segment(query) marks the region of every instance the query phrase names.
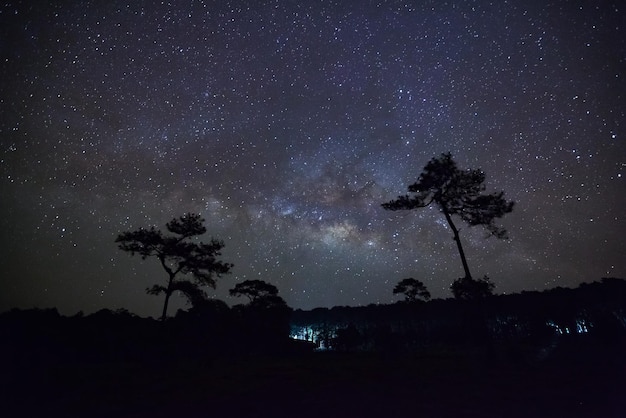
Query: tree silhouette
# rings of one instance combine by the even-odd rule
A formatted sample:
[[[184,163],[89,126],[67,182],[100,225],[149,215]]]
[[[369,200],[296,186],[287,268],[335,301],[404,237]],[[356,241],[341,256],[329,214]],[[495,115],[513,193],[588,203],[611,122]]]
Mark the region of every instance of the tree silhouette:
[[[429,300],[431,296],[425,285],[420,281],[413,278],[407,278],[402,280],[395,286],[393,290],[393,294],[404,294],[406,302],[414,302],[418,300],[418,299]]]
[[[216,259],[221,255],[220,251],[224,246],[223,242],[212,238],[209,243],[194,242],[194,238],[205,233],[204,219],[198,214],[188,213],[178,218],[174,218],[165,225],[170,234],[166,234],[152,227],[150,229],[140,228],[134,231],[127,231],[119,234],[115,241],[121,250],[128,252],[132,255],[139,254],[143,260],[149,257],[156,257],[168,275],[167,286],[155,285],[147,289],[147,293],[155,295],[165,293],[165,298],[161,320],[166,318],[169,299],[174,291],[181,291],[193,305],[207,297],[201,286],[205,285],[215,288],[216,284],[215,278],[228,273],[233,265]],[[180,275],[192,275],[192,280],[184,280],[176,277]]]
[[[280,345],[289,334],[290,328],[291,309],[282,297],[278,296],[278,289],[273,285],[261,280],[245,280],[229,290],[230,295],[239,297],[244,296],[250,300],[248,304],[235,306],[234,310],[240,314],[241,321],[240,332],[245,335],[248,343],[253,345],[260,349],[266,349]]]
[[[273,285],[261,280],[246,280],[237,284],[236,284],[234,288],[229,290],[231,296],[239,297],[244,296],[249,299],[248,307],[264,309],[273,308],[289,309],[284,299],[278,295],[278,289]]]
[[[486,275],[481,279],[477,280],[465,277],[455,280],[452,284],[450,288],[455,298],[463,300],[474,300],[484,298],[492,295],[495,286]]]
[[[417,182],[408,187],[408,191],[414,194],[400,196],[395,200],[382,204],[383,208],[387,210],[409,210],[426,207],[434,204],[443,214],[453,234],[463,266],[466,279],[473,280],[461,242],[458,229],[453,221],[452,216],[457,216],[464,222],[471,226],[483,226],[487,231],[489,236],[494,236],[501,239],[507,238],[507,233],[505,229],[496,225],[495,220],[512,211],[515,202],[504,200],[504,191],[483,195],[484,189],[485,174],[479,169],[460,170],[450,153],[444,153],[440,157],[431,159],[424,168]]]
[[[229,290],[230,295],[238,297],[243,296],[247,297],[251,303],[252,303],[261,298],[265,298],[278,295],[278,289],[273,285],[261,280],[246,280],[236,284],[234,288]]]

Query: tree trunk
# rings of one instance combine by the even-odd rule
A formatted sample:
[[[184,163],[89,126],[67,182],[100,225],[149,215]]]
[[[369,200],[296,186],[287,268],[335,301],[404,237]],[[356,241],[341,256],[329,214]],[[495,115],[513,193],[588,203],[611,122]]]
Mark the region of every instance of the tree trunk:
[[[472,279],[468,264],[462,246],[458,230],[454,224],[450,215],[444,206],[442,210],[449,225],[452,230],[454,235],[454,239],[456,243],[461,259],[465,273],[465,278]]]
[[[169,290],[168,292],[167,290],[165,297],[165,299],[161,318],[162,323],[163,322],[166,320],[166,316],[168,305],[170,294]]]
[[[168,307],[169,299],[172,293],[172,285],[174,277],[170,272],[170,276],[167,289],[165,293],[165,299],[162,313],[161,320],[163,323],[166,319],[167,311]]]

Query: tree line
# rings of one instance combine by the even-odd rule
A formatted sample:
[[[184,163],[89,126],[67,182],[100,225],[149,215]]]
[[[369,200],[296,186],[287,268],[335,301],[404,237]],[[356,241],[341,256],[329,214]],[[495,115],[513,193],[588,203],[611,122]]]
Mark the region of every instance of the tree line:
[[[431,347],[466,347],[487,346],[508,347],[512,354],[522,357],[545,355],[557,345],[574,340],[593,341],[606,347],[626,343],[626,280],[615,278],[604,278],[596,282],[582,284],[576,288],[556,288],[543,291],[525,291],[517,294],[497,295],[473,300],[453,298],[426,301],[408,298],[393,304],[374,304],[358,307],[317,308],[309,311],[295,310],[292,316],[291,325],[292,336],[315,343],[319,348],[348,351],[376,351],[409,352]]]
[[[578,288],[560,288],[507,295],[495,295],[477,300],[456,299],[406,300],[392,304],[349,307],[318,308],[308,311],[290,309],[286,304],[274,303],[275,287],[263,285],[263,291],[249,291],[244,283],[233,289],[231,293],[245,295],[249,302],[231,307],[221,300],[208,299],[185,310],[181,309],[166,321],[140,317],[124,309],[112,310],[104,309],[89,315],[62,316],[54,309],[11,310],[0,315],[1,355],[16,367],[37,367],[50,364],[108,362],[175,363],[190,361],[209,362],[232,356],[291,355],[320,349],[393,353],[416,353],[421,351],[471,349],[478,347],[494,347],[494,351],[524,362],[541,360],[568,343],[579,341],[606,348],[623,346],[626,342],[626,279],[605,278],[597,282],[581,284]]]

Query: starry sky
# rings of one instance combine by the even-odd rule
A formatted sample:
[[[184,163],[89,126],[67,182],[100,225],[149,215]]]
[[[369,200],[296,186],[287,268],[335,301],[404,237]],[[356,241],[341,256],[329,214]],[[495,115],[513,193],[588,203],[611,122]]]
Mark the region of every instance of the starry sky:
[[[212,295],[233,304],[227,290],[244,279],[260,279],[275,284],[288,304],[296,309],[395,302],[392,287],[404,277],[421,279],[435,298],[451,297],[449,285],[464,273],[451,232],[435,208],[390,213],[379,206],[405,192],[431,158],[450,151],[461,168],[482,168],[487,175],[487,191],[505,190],[507,199],[517,201],[514,211],[499,222],[509,230],[510,240],[484,239],[484,231],[458,223],[473,276],[490,276],[498,294],[572,286],[606,277],[626,277],[626,114],[626,8],[610,1],[269,1],[8,1],[0,7],[0,309],[57,307],[62,314],[124,308],[144,316],[159,316],[163,298],[146,295],[144,289],[167,278],[156,260],[142,260],[119,251],[114,241],[120,232],[164,223],[189,211],[203,214],[210,236],[224,240],[223,260],[235,264],[231,274],[220,279]],[[186,304],[178,296],[170,313]]]

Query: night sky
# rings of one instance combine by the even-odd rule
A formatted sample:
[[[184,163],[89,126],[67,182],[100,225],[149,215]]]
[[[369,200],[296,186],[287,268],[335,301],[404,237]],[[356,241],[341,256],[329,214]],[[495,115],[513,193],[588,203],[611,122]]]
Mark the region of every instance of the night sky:
[[[487,173],[487,191],[505,190],[507,199],[517,201],[513,212],[498,222],[509,230],[510,240],[485,239],[483,230],[460,224],[461,236],[474,277],[490,276],[498,294],[576,285],[606,277],[626,277],[626,8],[615,2],[591,1],[522,2],[452,1],[277,1],[205,2],[90,1],[4,2],[0,12],[0,309],[57,307],[62,314],[124,308],[144,316],[159,316],[163,298],[147,295],[144,288],[167,279],[157,260],[128,256],[113,241],[121,231],[164,224],[188,211],[204,215],[209,234],[226,242],[222,260],[235,264],[231,274],[220,279],[214,296],[233,304],[227,290],[243,279],[259,279],[274,283],[290,307],[307,308],[396,302],[392,289],[398,281],[409,276],[423,281],[435,298],[451,297],[450,283],[464,274],[454,241],[442,215],[435,209],[389,212],[379,206],[405,192],[431,158],[450,151],[461,168],[481,168]],[[178,296],[169,313],[186,305]]]

